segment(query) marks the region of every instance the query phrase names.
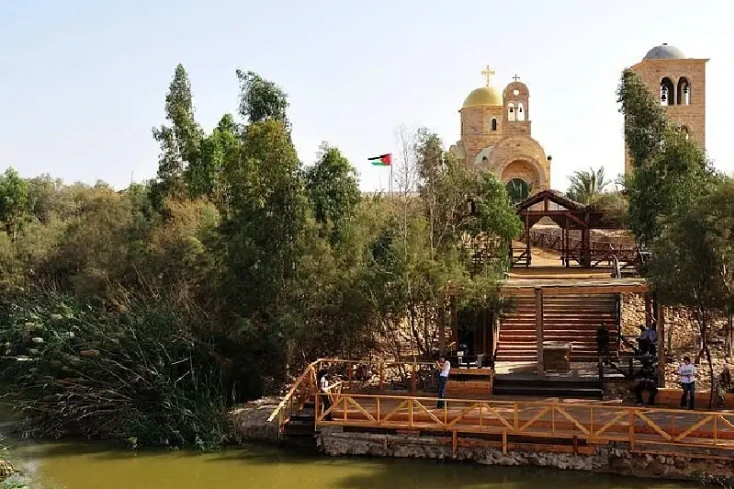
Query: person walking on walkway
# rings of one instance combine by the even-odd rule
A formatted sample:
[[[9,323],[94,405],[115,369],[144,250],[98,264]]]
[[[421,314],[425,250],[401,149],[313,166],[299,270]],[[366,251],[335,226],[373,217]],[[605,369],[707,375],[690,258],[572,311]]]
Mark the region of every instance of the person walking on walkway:
[[[690,357],[686,356],[683,360],[683,364],[679,367],[678,374],[681,378],[682,391],[681,404],[681,408],[687,408],[693,411],[694,407],[695,395],[695,381],[697,377],[697,369],[695,365],[691,363]]]
[[[446,386],[448,379],[451,367],[450,363],[443,354],[439,358],[438,366],[441,371],[440,372],[438,382],[438,394],[439,400],[437,404],[437,408],[444,408],[444,401],[442,400],[446,398]]]
[[[329,389],[328,374],[328,369],[322,369],[318,372],[317,376],[319,395],[322,406],[322,413],[327,412],[331,407],[331,402]],[[327,421],[331,421],[332,419],[330,411],[324,418]]]

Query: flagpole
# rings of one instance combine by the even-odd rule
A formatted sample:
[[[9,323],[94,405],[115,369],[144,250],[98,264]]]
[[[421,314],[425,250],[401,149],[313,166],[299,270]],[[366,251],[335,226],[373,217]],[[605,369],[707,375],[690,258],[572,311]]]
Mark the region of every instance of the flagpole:
[[[389,179],[390,177],[389,184],[389,193],[392,198],[393,188],[393,165],[391,160],[390,165],[390,174]]]

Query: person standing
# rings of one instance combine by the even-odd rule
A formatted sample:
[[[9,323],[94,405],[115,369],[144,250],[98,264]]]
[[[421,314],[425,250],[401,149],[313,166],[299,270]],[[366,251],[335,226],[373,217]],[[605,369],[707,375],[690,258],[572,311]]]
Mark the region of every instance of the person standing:
[[[450,362],[446,359],[444,355],[440,355],[438,365],[440,372],[438,382],[438,394],[439,400],[437,404],[437,408],[444,408],[445,402],[442,400],[446,398],[446,386],[448,379],[451,367]]]
[[[319,394],[323,409],[322,408],[322,413],[327,412],[331,407],[331,400],[329,394],[328,369],[323,369],[318,372],[317,378]],[[332,421],[331,413],[327,413],[324,419],[327,421]]]
[[[678,374],[681,378],[682,391],[681,404],[681,408],[687,408],[693,411],[694,407],[695,395],[695,382],[697,375],[697,369],[695,365],[691,363],[690,357],[686,356],[683,360],[683,364],[679,367]]]

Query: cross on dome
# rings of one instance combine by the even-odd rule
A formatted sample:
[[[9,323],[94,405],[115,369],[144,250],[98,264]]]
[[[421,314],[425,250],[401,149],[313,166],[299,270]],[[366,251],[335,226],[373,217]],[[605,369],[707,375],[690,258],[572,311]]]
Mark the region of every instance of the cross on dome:
[[[520,78],[516,73],[513,77],[513,79],[515,82],[519,81]]]
[[[490,86],[490,82],[491,76],[495,75],[495,71],[491,69],[489,65],[487,65],[485,69],[480,73],[486,77],[486,86],[488,87]]]

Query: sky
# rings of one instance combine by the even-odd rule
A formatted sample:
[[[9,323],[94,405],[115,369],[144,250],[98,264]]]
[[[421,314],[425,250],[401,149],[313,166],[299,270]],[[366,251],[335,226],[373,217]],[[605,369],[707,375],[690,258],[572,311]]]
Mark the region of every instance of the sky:
[[[638,62],[650,48],[665,42],[681,49],[688,57],[710,58],[707,70],[707,151],[719,170],[734,172],[734,154],[728,134],[734,109],[734,55],[734,2],[728,0],[668,1],[631,0],[529,0],[513,2],[488,0],[257,1],[245,0],[126,0],[0,0],[0,171],[11,166],[27,177],[47,173],[69,182],[105,180],[117,188],[155,176],[159,150],[150,129],[164,122],[164,99],[176,65],[182,62],[191,77],[197,121],[209,132],[224,113],[236,113],[238,92],[235,69],[252,70],[277,83],[288,93],[294,141],[301,161],[312,165],[323,141],[340,148],[357,169],[363,190],[387,189],[389,170],[369,165],[366,158],[397,150],[395,131],[398,126],[425,127],[439,134],[447,148],[459,138],[459,110],[467,93],[485,83],[481,72],[487,64],[497,71],[492,84],[501,89],[517,74],[529,87],[533,135],[552,157],[551,186],[563,191],[573,170],[604,167],[609,177],[624,172],[622,124],[615,93],[621,70]]]

